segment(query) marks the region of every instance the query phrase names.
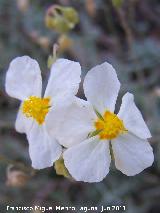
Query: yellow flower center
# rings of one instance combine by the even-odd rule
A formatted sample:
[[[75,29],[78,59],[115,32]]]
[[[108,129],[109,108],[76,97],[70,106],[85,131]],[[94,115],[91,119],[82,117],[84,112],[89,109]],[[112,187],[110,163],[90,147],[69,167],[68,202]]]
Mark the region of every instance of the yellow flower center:
[[[101,140],[102,139],[108,139],[110,140],[115,138],[120,134],[125,133],[127,131],[124,126],[123,121],[119,119],[117,115],[109,111],[106,111],[102,117],[98,117],[97,121],[94,124],[97,132]]]
[[[22,107],[22,111],[27,118],[31,117],[31,118],[35,119],[38,123],[39,125],[43,124],[46,116],[49,111],[50,105],[49,106],[50,100],[50,98],[49,97],[45,98],[41,98],[34,96],[30,96],[29,99],[25,100],[23,103]]]

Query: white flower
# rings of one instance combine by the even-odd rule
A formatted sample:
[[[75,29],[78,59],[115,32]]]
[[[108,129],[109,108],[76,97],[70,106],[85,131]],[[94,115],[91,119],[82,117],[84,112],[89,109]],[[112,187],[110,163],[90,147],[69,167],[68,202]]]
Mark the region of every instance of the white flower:
[[[55,133],[57,138],[62,145],[68,148],[63,154],[65,165],[71,174],[77,181],[92,182],[100,182],[108,173],[111,160],[110,151],[110,144],[112,147],[116,168],[128,176],[132,176],[137,174],[146,168],[152,165],[154,158],[152,148],[146,139],[151,137],[150,132],[145,123],[140,112],[134,102],[133,94],[126,93],[123,98],[119,113],[118,114],[114,114],[115,105],[120,87],[120,83],[113,67],[106,62],[95,67],[88,72],[85,78],[83,87],[85,95],[88,101],[78,99],[64,111],[61,113],[54,114],[55,123],[59,126],[61,124],[61,129],[55,128],[52,134]]]
[[[80,79],[81,69],[79,63],[71,61],[64,59],[59,59],[52,65],[50,77],[45,92],[44,97],[42,97],[42,85],[41,72],[38,63],[33,59],[27,56],[15,58],[10,64],[6,77],[6,90],[9,95],[22,101],[17,117],[16,122],[16,130],[21,133],[26,133],[29,143],[29,152],[32,162],[32,166],[37,169],[40,169],[52,166],[54,161],[56,161],[60,156],[62,152],[62,147],[55,138],[48,133],[53,130],[52,124],[54,124],[54,117],[51,118],[52,114],[52,111],[58,115],[57,109],[61,108],[62,109],[73,101],[74,96],[78,90]],[[49,126],[45,125],[50,122],[50,129],[46,128]]]

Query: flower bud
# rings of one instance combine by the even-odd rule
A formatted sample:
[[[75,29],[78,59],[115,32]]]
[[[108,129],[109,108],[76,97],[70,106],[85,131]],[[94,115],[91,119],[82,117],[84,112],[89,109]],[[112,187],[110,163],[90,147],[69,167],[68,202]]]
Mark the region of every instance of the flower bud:
[[[63,34],[66,33],[75,27],[79,20],[77,12],[73,8],[69,7],[64,7],[56,5],[54,5],[49,8],[46,14],[45,20],[46,26],[50,29],[52,29],[59,33]]]
[[[72,23],[73,28],[79,21],[79,19],[78,14],[75,9],[74,9],[70,7],[67,7],[63,9],[63,13],[64,17],[68,20],[68,23],[69,21],[71,25]]]
[[[69,31],[71,27],[67,21],[67,20],[60,16],[58,16],[54,18],[54,28],[57,32],[61,33],[65,33]]]
[[[64,164],[64,161],[62,157],[60,159],[56,161],[54,166],[56,171],[57,176],[58,175],[61,175],[67,178],[72,178]]]

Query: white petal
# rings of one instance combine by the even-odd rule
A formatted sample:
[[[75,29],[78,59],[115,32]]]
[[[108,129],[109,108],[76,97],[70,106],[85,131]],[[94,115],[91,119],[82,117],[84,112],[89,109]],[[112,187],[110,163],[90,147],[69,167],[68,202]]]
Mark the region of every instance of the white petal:
[[[124,123],[126,129],[127,129],[134,134],[143,139],[150,138],[151,136],[151,134],[139,110],[136,106],[134,102],[134,98],[132,94],[128,93],[127,93],[123,96],[122,100],[122,104],[120,110],[118,114],[118,117],[122,119]]]
[[[54,110],[54,106],[53,109],[48,114],[46,118],[46,125],[48,130],[50,134],[56,137],[59,143],[66,147],[69,147],[75,145],[80,142],[86,139],[89,133],[93,131],[94,131],[94,121],[96,117],[96,116],[91,106],[88,102],[81,99],[75,98],[75,101],[71,104],[65,107],[64,106]]]
[[[92,182],[99,182],[103,180],[108,173],[111,159],[109,151],[109,142],[107,141],[100,141],[97,137],[93,137],[79,144],[68,149],[64,152],[64,161],[65,165],[69,172],[77,181]]]
[[[25,129],[25,125],[24,121],[25,117],[22,112],[21,108],[21,104],[20,106],[17,114],[17,116],[15,124],[15,128],[17,132],[21,133],[25,133],[26,132]]]
[[[126,175],[131,176],[138,174],[146,168],[151,166],[154,160],[153,152],[152,148],[148,142],[147,140],[141,139],[135,136],[130,133],[126,134],[124,134],[120,136],[112,141],[112,145],[115,161],[116,168]]]
[[[88,101],[92,103],[92,105],[101,113],[105,113],[103,112],[107,109],[113,112],[114,110],[116,101],[120,87],[120,83],[117,77],[117,75],[114,68],[108,63],[106,62],[93,68],[88,72],[85,78],[84,83],[84,92],[86,97]]]
[[[18,111],[16,120],[15,124],[15,128],[17,132],[22,133],[27,133],[31,128],[33,123],[33,119],[31,118],[27,118],[22,112],[22,108],[21,110],[22,104],[21,102],[21,104]]]
[[[56,160],[59,159],[60,156],[62,152],[62,148],[61,147],[55,139],[56,138],[51,138],[47,132],[45,127],[44,125],[42,126],[37,125],[35,122],[32,128],[28,133],[27,136],[29,143],[29,152],[32,162],[32,167],[36,169],[41,169],[49,167],[51,167]]]
[[[42,85],[41,74],[39,66],[36,60],[32,59],[28,56],[21,56],[23,57],[18,57],[11,61],[9,68],[6,75],[6,85],[5,83],[6,88],[6,92],[11,96],[18,99],[23,100],[27,98],[32,95],[39,96],[41,96],[41,91]]]
[[[78,62],[74,62],[69,60],[63,59],[59,59],[52,65],[50,77],[48,83],[45,93],[45,97],[51,96],[53,99],[53,105],[57,103],[60,100],[60,102],[62,98],[65,99],[68,97],[75,95],[78,91],[80,81],[81,69],[80,65]]]

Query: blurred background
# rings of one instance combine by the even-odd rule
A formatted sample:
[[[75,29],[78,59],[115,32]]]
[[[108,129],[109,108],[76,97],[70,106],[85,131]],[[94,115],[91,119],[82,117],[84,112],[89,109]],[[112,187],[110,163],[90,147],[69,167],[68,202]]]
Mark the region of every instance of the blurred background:
[[[36,205],[45,206],[74,206],[78,208],[81,206],[97,206],[126,205],[126,213],[160,213],[160,207],[160,107],[160,0],[83,0],[79,1],[73,0],[7,0],[0,0],[0,212],[6,212],[6,205],[15,206],[32,206]],[[143,115],[151,131],[153,136],[150,140],[154,150],[155,158],[153,166],[147,169],[140,174],[133,177],[127,177],[115,168],[113,162],[109,174],[103,182],[95,184],[88,184],[79,182],[75,182],[62,176],[56,174],[54,167],[39,171],[35,171],[30,168],[31,163],[28,152],[28,144],[25,135],[20,134],[15,131],[14,124],[19,103],[20,102],[7,96],[4,89],[5,75],[11,60],[17,56],[28,55],[36,59],[40,64],[45,86],[49,73],[49,67],[52,60],[52,47],[54,43],[59,43],[58,55],[63,57],[80,62],[83,72],[83,77],[90,68],[105,61],[110,62],[116,69],[122,85],[117,105],[118,111],[122,96],[127,90],[135,95],[135,100]],[[84,98],[81,85],[78,96]],[[73,8],[65,11],[61,8],[68,6]],[[64,210],[63,212],[74,212]],[[123,212],[121,208],[118,212]]]

